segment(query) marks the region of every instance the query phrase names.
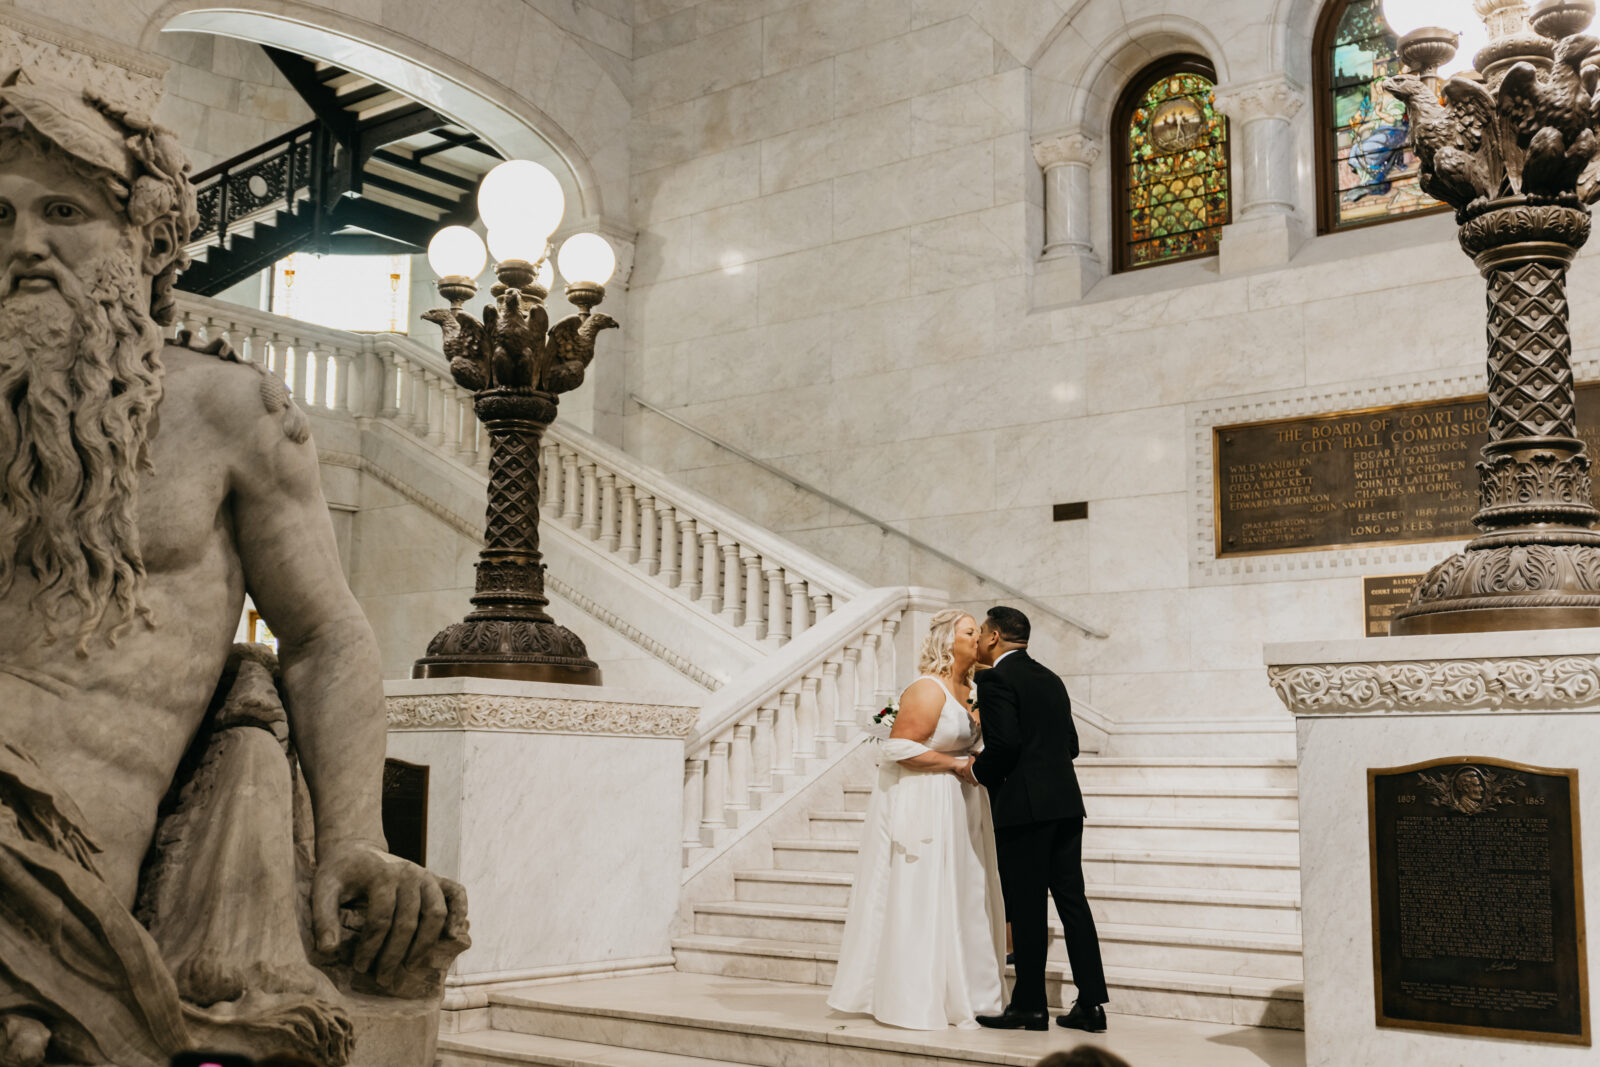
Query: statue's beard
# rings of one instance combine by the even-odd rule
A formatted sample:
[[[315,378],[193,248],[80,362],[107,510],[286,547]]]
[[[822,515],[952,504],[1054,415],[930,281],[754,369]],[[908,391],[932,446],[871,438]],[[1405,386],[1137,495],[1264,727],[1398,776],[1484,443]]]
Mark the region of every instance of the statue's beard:
[[[73,275],[57,264],[40,268],[56,279],[55,288],[12,291],[15,268],[0,276],[0,433],[0,597],[11,589],[19,571],[26,569],[37,583],[30,607],[42,618],[46,643],[73,632],[78,655],[87,655],[89,638],[102,628],[110,645],[139,618],[149,625],[153,619],[144,599],[146,576],[139,535],[137,499],[140,474],[151,469],[147,447],[162,394],[161,332],[149,313],[149,292],[127,252],[92,262],[82,275]]]

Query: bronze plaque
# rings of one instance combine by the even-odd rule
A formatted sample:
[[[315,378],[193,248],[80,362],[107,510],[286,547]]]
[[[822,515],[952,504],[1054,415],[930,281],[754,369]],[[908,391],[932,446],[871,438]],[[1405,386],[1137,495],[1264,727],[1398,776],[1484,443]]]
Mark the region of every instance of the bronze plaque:
[[[1476,463],[1487,436],[1488,402],[1480,397],[1214,428],[1215,547],[1219,557],[1393,543],[1464,539],[1475,532],[1469,521],[1478,508]],[[1589,442],[1600,441],[1600,383],[1578,386],[1579,435]]]
[[[426,866],[427,822],[429,780],[429,767],[390,758],[384,764],[381,816],[384,834],[391,854],[407,859],[421,866]]]
[[[1426,575],[1419,573],[1363,577],[1364,624],[1366,637],[1388,636],[1393,614],[1409,602],[1412,592]]]
[[[1483,757],[1457,757],[1368,772],[1375,990],[1377,1025],[1586,1045],[1590,1042],[1576,770],[1545,769]]]

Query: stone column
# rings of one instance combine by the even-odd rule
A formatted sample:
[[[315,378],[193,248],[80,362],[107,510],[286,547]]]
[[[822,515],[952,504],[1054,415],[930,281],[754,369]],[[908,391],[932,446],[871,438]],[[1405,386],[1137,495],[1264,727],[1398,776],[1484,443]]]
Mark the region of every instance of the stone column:
[[[1290,123],[1307,98],[1302,86],[1279,74],[1263,79],[1218,87],[1215,94],[1216,107],[1231,119],[1229,134],[1234,221],[1223,228],[1219,248],[1219,266],[1223,274],[1287,263],[1305,238],[1306,229],[1295,210],[1297,148]]]
[[[1043,303],[1049,304],[1081,299],[1104,274],[1104,265],[1092,246],[1092,202],[1090,169],[1101,153],[1099,142],[1076,128],[1034,140],[1033,156],[1043,171],[1044,187],[1045,242],[1041,260],[1036,269],[1035,284]]]

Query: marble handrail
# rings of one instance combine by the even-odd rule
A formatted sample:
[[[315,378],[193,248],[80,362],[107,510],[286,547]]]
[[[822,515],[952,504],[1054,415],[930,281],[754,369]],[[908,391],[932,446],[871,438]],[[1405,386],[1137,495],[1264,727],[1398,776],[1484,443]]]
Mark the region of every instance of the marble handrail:
[[[838,606],[861,594],[866,586],[848,574],[579,429],[557,422],[546,435],[541,465],[541,519],[562,524],[603,547],[608,554],[750,640],[775,650],[829,617]],[[206,340],[223,337],[247,360],[260,363],[283,378],[299,403],[337,415],[383,419],[421,441],[438,455],[486,471],[489,451],[474,413],[471,394],[454,383],[443,355],[399,334],[362,334],[330,329],[209,298],[179,294],[179,324]]]

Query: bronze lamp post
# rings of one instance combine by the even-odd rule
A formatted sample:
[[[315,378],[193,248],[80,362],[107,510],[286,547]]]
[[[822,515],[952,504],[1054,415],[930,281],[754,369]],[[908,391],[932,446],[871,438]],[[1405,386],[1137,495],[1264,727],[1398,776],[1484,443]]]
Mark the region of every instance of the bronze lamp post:
[[[563,246],[560,259],[567,282],[566,297],[581,310],[551,326],[544,302],[548,295],[548,245],[536,229],[515,231],[498,243],[516,253],[528,247],[538,259],[504,255],[496,265],[495,301],[477,319],[460,307],[477,292],[471,276],[481,269],[484,249],[477,243],[475,268],[471,264],[475,233],[455,226],[437,236],[429,251],[453,244],[435,262],[439,290],[452,306],[428,311],[423,317],[440,325],[452,376],[458,385],[473,392],[474,409],[486,433],[490,450],[486,533],[477,564],[473,611],[437,634],[412,669],[413,678],[468,676],[599,685],[602,677],[580,638],[548,615],[539,542],[539,469],[542,436],[557,414],[558,396],[582,384],[599,331],[619,325],[609,315],[592,311],[601,302],[615,259],[598,235],[578,234]],[[491,221],[490,250],[497,251],[497,235]]]
[[[1529,13],[1519,0],[1475,0],[1497,35],[1476,56],[1478,72],[1453,76],[1435,88],[1416,73],[1390,78],[1384,86],[1405,104],[1420,164],[1421,189],[1456,209],[1459,242],[1487,281],[1489,441],[1478,464],[1480,508],[1472,520],[1480,532],[1464,549],[1433,568],[1395,618],[1391,632],[1397,635],[1600,625],[1600,515],[1592,501],[1589,454],[1576,432],[1565,273],[1591,230],[1587,205],[1600,197],[1595,90],[1600,71],[1589,62],[1600,42],[1579,32],[1594,15],[1594,0],[1542,0]],[[1421,58],[1401,54],[1413,68],[1440,63],[1437,34],[1426,34]]]

